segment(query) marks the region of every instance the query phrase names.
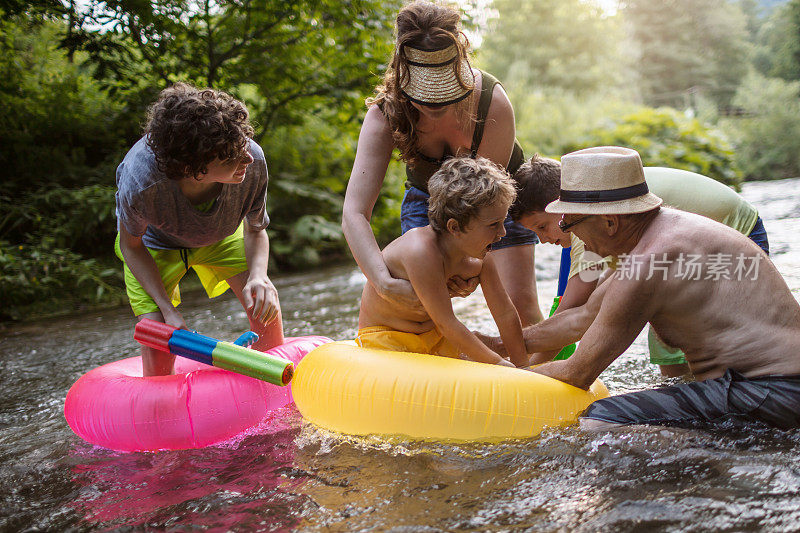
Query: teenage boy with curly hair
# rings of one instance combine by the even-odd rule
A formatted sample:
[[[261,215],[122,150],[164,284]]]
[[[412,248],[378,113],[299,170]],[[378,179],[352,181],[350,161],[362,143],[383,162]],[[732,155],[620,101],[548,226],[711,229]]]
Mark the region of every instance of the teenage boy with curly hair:
[[[265,229],[270,221],[265,207],[268,176],[263,150],[251,138],[253,131],[245,105],[228,94],[211,89],[198,89],[182,82],[164,90],[149,110],[144,135],[129,151],[117,169],[116,211],[118,220],[117,255],[123,260],[126,288],[134,314],[140,319],[148,318],[186,329],[184,318],[175,307],[180,303],[179,280],[193,267],[209,296],[216,297],[231,287],[245,309],[252,329],[261,337],[255,348],[266,349],[282,342],[282,328],[278,295],[267,274],[269,243]],[[167,375],[174,372],[174,355],[142,346],[144,376]]]
[[[520,319],[493,263],[484,260],[492,245],[505,235],[504,222],[516,193],[513,183],[507,173],[485,158],[451,158],[431,177],[428,185],[430,196],[428,211],[430,225],[409,230],[382,250],[382,255],[392,277],[409,281],[424,307],[429,319],[430,330],[421,334],[409,333],[421,329],[417,313],[408,317],[406,310],[381,297],[368,281],[362,295],[357,343],[363,347],[455,357],[465,354],[470,360],[507,366],[527,366]],[[506,360],[488,348],[455,317],[446,280],[454,276],[466,279],[478,277],[488,306],[496,322],[511,362]]]

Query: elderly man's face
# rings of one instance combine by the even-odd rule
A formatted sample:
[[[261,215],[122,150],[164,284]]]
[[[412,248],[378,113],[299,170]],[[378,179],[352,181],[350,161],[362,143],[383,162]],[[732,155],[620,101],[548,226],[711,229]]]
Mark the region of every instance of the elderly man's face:
[[[613,254],[611,247],[615,231],[611,231],[612,226],[609,225],[609,217],[602,215],[586,216],[588,215],[570,215],[563,216],[563,225],[567,226],[573,224],[570,229],[577,237],[583,241],[585,245],[585,249],[598,254],[604,257]]]

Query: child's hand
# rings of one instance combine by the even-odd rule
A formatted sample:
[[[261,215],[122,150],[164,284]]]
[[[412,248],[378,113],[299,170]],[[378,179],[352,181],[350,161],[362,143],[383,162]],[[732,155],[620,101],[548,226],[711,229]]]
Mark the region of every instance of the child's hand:
[[[505,359],[501,359],[498,363],[495,363],[499,366],[503,366],[513,368],[517,368],[514,364],[509,361]]]
[[[277,318],[280,307],[277,290],[268,278],[258,277],[254,278],[250,277],[243,290],[244,304],[254,320],[263,324],[268,324]]]
[[[165,323],[176,328],[181,329],[187,330],[188,328],[182,315],[178,310],[173,307],[170,309],[161,311]]]
[[[480,278],[477,276],[465,280],[459,276],[454,276],[447,280],[447,286],[451,298],[456,297],[466,297],[475,291],[480,282]]]

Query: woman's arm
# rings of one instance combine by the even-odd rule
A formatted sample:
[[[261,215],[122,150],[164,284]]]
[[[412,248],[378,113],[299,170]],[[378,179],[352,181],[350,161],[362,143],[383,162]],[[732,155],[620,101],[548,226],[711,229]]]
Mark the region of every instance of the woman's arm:
[[[525,346],[522,334],[522,328],[519,316],[503,285],[499,275],[493,263],[484,261],[480,276],[480,281],[487,304],[497,326],[505,348],[513,364],[518,367],[528,366],[529,359],[525,350]]]
[[[347,189],[343,208],[342,229],[351,251],[359,267],[380,296],[392,302],[407,307],[420,309],[421,305],[409,282],[392,277],[384,261],[370,225],[372,213],[383,183],[394,146],[388,121],[377,106],[372,106],[366,114],[359,137],[356,156]]]
[[[128,267],[144,289],[157,305],[166,323],[179,328],[188,329],[182,316],[172,304],[171,300],[167,294],[156,263],[144,244],[141,237],[133,236],[125,229],[124,224],[120,224],[120,249]]]

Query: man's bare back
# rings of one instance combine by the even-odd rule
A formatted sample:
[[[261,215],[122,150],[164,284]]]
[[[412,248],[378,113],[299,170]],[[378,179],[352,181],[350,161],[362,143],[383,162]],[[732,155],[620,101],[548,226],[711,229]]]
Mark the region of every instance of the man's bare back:
[[[463,256],[449,262],[439,247],[436,233],[428,226],[412,229],[386,246],[382,253],[385,262],[393,278],[409,280],[405,261],[414,260],[415,254],[437,255],[436,259],[441,261],[447,278],[458,276],[465,280],[479,276],[483,265],[483,260],[475,257]],[[433,328],[433,324],[426,312],[421,318],[420,312],[395,305],[380,297],[372,285],[367,282],[362,293],[361,309],[359,316],[359,328],[374,326],[386,326],[396,330],[415,333]]]
[[[632,254],[641,254],[658,258],[667,253],[672,265],[666,281],[654,284],[653,298],[663,303],[651,319],[652,326],[666,342],[681,348],[685,352],[691,369],[698,380],[720,377],[727,368],[735,369],[746,377],[800,374],[800,307],[780,274],[764,252],[749,239],[732,229],[703,217],[666,208],[653,222]],[[681,277],[698,277],[697,273],[688,271],[686,264],[689,254],[700,256],[699,264],[703,266],[699,274],[700,280],[686,280]],[[682,256],[684,260],[682,265],[678,262]]]
[[[648,320],[666,342],[683,350],[692,371],[698,380],[718,378],[729,368],[747,377],[800,374],[800,308],[777,269],[759,247],[738,232],[707,218],[671,209],[661,208],[629,251],[609,250],[608,244],[596,239],[594,246],[585,240],[588,249],[597,253],[626,253],[617,271],[601,284],[583,308],[578,308],[572,319],[557,314],[551,319],[575,326],[576,319],[586,329],[578,349],[569,360],[545,365],[536,370],[585,388],[635,339]],[[546,338],[526,330],[526,337]],[[557,326],[542,323],[543,329],[554,330]],[[699,265],[699,275],[693,265]]]

